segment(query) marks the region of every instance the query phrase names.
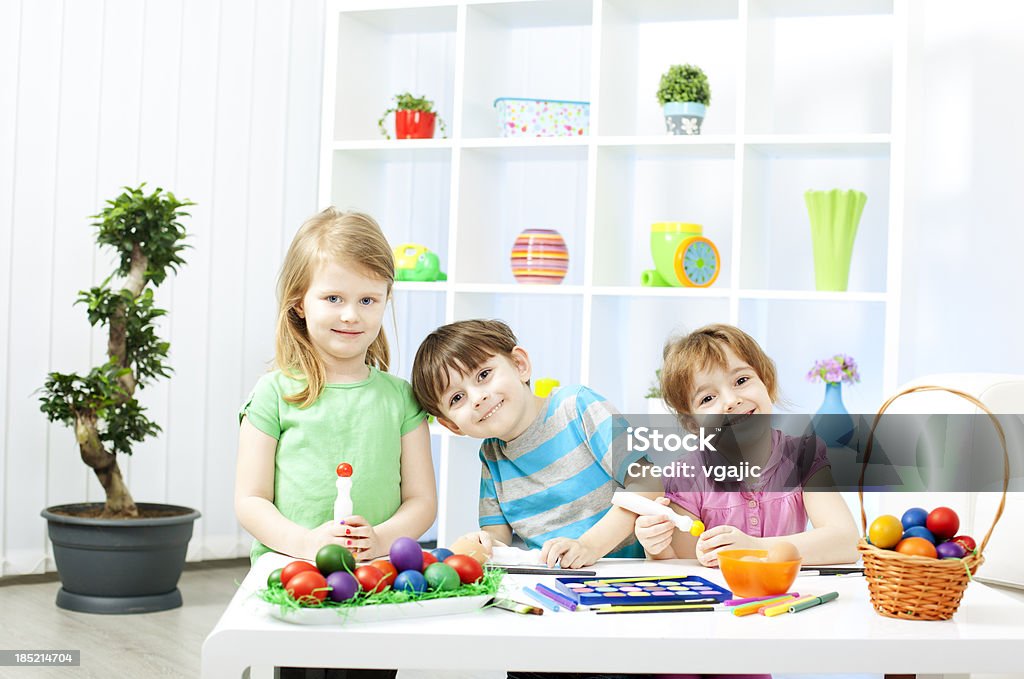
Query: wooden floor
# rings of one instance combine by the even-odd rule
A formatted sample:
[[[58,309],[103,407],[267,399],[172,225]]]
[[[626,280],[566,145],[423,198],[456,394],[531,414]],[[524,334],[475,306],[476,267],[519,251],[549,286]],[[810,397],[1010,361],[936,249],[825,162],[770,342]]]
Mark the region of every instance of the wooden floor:
[[[248,559],[187,565],[180,582],[185,606],[175,610],[152,614],[117,616],[75,613],[56,608],[54,601],[59,585],[55,574],[0,579],[0,649],[81,650],[81,666],[76,668],[58,667],[42,668],[0,667],[0,678],[15,679],[49,677],[56,679],[114,677],[129,679],[148,679],[152,677],[189,678],[199,677],[201,643],[214,626],[248,570]],[[482,673],[401,671],[398,679],[503,679],[504,673]],[[976,679],[1024,679],[1024,674],[1012,675],[970,675]],[[1012,595],[1024,598],[1024,594],[1015,591]]]

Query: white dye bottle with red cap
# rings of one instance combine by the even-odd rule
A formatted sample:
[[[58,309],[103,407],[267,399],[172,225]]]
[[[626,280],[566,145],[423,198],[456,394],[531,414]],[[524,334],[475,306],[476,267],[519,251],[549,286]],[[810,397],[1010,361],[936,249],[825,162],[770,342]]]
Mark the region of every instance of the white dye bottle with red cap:
[[[337,490],[337,496],[334,505],[334,521],[337,522],[344,518],[353,514],[353,508],[351,496],[353,468],[349,463],[343,462],[336,468],[337,476],[336,484]]]

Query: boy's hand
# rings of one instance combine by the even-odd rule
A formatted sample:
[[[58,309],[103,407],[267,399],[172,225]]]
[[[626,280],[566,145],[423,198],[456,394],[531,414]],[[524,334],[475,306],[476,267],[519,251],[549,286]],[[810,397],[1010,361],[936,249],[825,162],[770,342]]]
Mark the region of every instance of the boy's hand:
[[[477,553],[482,553],[486,560],[491,560],[494,546],[504,547],[508,546],[502,542],[493,538],[488,532],[481,530],[463,535],[450,546],[458,553],[465,553],[476,558]],[[479,548],[475,547],[479,544]]]
[[[637,538],[647,553],[652,555],[661,553],[670,546],[676,526],[666,515],[638,515],[634,525],[634,532]],[[670,500],[666,497],[661,497],[656,500],[660,505],[669,506]]]
[[[709,567],[718,567],[717,551],[724,549],[762,549],[762,542],[760,538],[750,536],[739,529],[729,525],[720,525],[705,531],[698,539],[695,549],[698,561],[703,565]]]
[[[544,543],[542,550],[541,557],[548,567],[555,567],[558,563],[563,568],[581,568],[594,564],[602,555],[595,549],[582,540],[566,538],[555,538]]]

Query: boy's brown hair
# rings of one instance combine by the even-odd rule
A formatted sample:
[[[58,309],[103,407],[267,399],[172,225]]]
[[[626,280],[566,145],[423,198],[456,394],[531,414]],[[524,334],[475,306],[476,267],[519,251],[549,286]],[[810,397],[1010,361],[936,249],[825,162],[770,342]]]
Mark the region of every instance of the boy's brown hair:
[[[442,398],[450,385],[449,370],[454,369],[461,375],[467,375],[494,355],[512,355],[512,351],[517,345],[517,340],[511,329],[504,322],[496,320],[476,319],[456,322],[439,327],[424,339],[415,356],[412,373],[412,386],[414,395],[422,407],[431,415],[442,416]]]
[[[772,403],[778,399],[778,382],[774,363],[751,336],[735,326],[724,324],[711,324],[703,327],[687,335],[669,340],[665,345],[661,375],[661,388],[663,397],[668,405],[678,413],[692,413],[691,401],[695,387],[694,380],[697,372],[712,367],[725,367],[727,361],[723,348],[727,346],[742,360],[750,365],[764,384]]]

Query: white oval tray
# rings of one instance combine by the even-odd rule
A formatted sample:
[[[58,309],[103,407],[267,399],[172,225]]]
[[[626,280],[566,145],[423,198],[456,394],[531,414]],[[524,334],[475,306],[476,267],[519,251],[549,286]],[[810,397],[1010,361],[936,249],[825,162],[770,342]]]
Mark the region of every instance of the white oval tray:
[[[367,605],[351,608],[342,613],[336,608],[318,608],[284,609],[275,605],[267,604],[271,616],[285,622],[303,625],[336,625],[410,619],[422,617],[459,614],[479,609],[493,597],[489,595],[452,597],[395,604],[385,604]]]

